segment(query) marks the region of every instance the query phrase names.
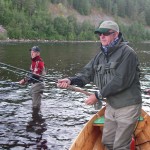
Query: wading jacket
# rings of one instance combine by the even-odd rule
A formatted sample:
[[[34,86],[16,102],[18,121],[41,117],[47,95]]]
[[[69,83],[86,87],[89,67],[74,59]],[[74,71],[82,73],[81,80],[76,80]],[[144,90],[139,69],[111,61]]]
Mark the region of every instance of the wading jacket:
[[[41,82],[43,81],[42,75],[43,77],[46,73],[45,72],[45,68],[44,63],[41,57],[40,56],[36,56],[36,57],[32,59],[32,62],[30,68],[31,74],[29,76],[28,82],[30,83],[34,83]]]
[[[108,50],[108,55],[104,54],[102,47],[101,48],[101,52],[98,53],[83,69],[80,73],[78,73],[76,77],[74,77],[70,78],[71,82],[71,84],[75,84],[81,86],[83,86],[88,83],[93,82],[98,88],[102,96],[102,97],[107,99],[107,103],[113,107],[114,108],[119,108],[136,104],[142,103],[141,94],[140,84],[139,79],[140,70],[139,69],[139,64],[137,56],[134,50],[130,47],[123,40],[121,32],[119,35],[119,40],[117,44],[113,47]]]

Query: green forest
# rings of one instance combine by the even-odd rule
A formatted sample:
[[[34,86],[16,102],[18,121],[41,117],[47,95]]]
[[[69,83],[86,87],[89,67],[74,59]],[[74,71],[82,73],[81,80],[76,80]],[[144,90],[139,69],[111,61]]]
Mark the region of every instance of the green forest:
[[[71,15],[66,17],[60,16],[55,17],[51,15],[51,11],[49,9],[49,4],[58,4],[67,8],[71,8],[75,10],[83,16],[87,16],[91,14],[91,10],[94,9],[101,10],[103,13],[111,15],[118,24],[119,24],[121,31],[124,35],[125,39],[132,41],[145,41],[150,40],[150,0],[89,0],[0,0],[0,39],[26,39],[35,40],[39,39],[43,40],[76,41],[94,41],[99,38],[95,35],[94,36],[94,31],[96,27],[89,21],[84,21],[81,23],[78,22],[75,15]],[[120,18],[130,20],[130,24],[122,22]],[[5,33],[1,28],[3,27],[5,29]]]

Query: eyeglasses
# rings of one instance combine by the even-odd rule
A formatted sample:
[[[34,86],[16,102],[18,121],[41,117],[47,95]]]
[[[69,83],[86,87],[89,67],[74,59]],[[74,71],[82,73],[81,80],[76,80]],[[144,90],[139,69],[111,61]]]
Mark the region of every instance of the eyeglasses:
[[[99,31],[98,35],[101,36],[103,33],[104,36],[108,36],[116,32],[110,32],[100,33]]]

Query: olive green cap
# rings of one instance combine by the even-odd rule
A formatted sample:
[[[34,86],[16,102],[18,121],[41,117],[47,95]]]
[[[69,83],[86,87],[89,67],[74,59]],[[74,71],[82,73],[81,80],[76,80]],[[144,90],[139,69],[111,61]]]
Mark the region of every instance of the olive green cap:
[[[113,30],[117,32],[119,32],[119,27],[117,23],[113,21],[104,21],[104,23],[103,21],[97,29],[96,29],[94,33],[96,34],[99,33],[104,33],[110,31],[108,30]]]

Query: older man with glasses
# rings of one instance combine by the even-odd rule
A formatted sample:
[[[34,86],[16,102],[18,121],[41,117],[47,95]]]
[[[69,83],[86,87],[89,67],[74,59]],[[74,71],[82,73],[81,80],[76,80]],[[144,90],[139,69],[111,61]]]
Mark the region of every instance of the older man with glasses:
[[[92,105],[99,101],[106,99],[105,122],[103,131],[102,142],[106,146],[107,150],[130,150],[130,145],[133,133],[139,116],[141,111],[141,105],[142,101],[141,94],[139,78],[140,71],[139,68],[139,64],[137,56],[135,52],[124,40],[122,34],[119,30],[119,27],[117,23],[113,21],[105,21],[100,24],[100,26],[95,30],[95,34],[99,35],[101,45],[100,47],[100,51],[83,69],[80,73],[73,77],[58,80],[57,86],[61,88],[66,88],[70,85],[77,85],[81,87],[88,83],[93,82],[97,86],[99,90],[87,98],[84,102],[88,105]]]

